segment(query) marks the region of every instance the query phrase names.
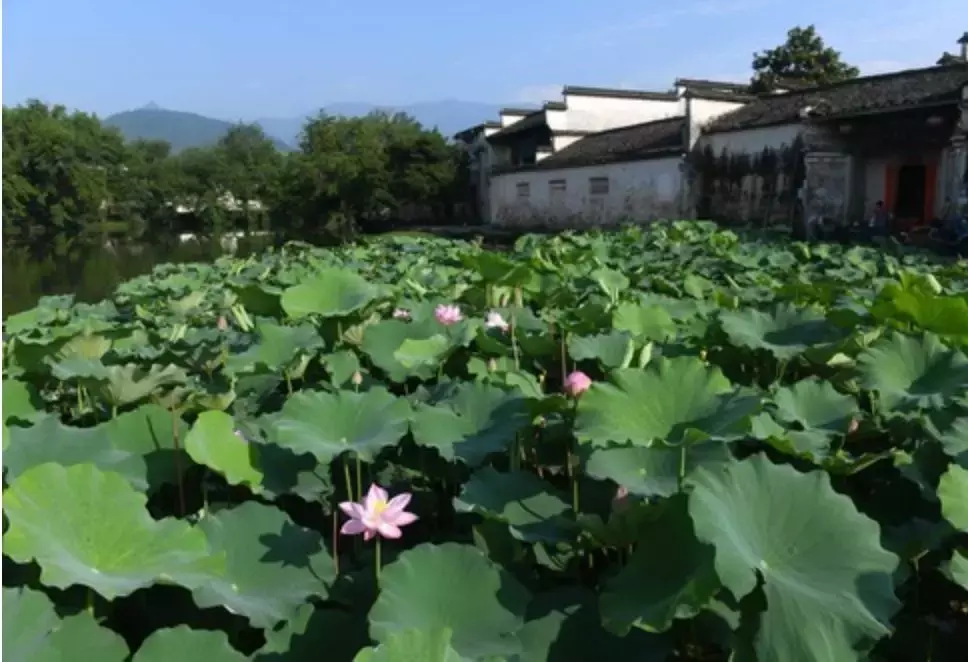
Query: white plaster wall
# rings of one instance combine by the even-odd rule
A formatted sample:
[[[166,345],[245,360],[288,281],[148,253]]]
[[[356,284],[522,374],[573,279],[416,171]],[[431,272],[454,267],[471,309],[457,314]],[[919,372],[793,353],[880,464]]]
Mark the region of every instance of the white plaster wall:
[[[690,124],[689,130],[690,150],[700,137],[702,127],[712,120],[744,105],[742,102],[735,102],[694,98],[687,98],[687,112]]]
[[[606,97],[565,94],[564,99],[568,111],[549,111],[548,116],[549,126],[554,130],[574,130],[601,131],[685,114],[685,99],[666,101]]]
[[[717,156],[724,150],[730,153],[743,153],[752,154],[761,151],[765,148],[778,149],[784,146],[792,145],[802,130],[802,125],[795,123],[790,124],[745,130],[706,134],[700,137],[698,143],[702,149],[708,144]]]
[[[681,161],[679,157],[555,170],[532,170],[492,176],[490,206],[493,216],[492,221],[499,224],[525,224],[537,222],[555,222],[564,226],[589,225],[627,220],[642,222],[662,218],[675,218],[681,215],[682,193]],[[599,200],[591,199],[589,179],[596,177],[607,177],[609,181],[609,192]],[[551,180],[566,180],[566,190],[556,203],[551,202]],[[530,195],[526,203],[517,199],[517,184],[522,182],[530,183]]]
[[[567,135],[554,135],[552,138],[552,145],[555,152],[559,151],[583,138],[583,136]]]
[[[501,127],[504,128],[508,127],[527,116],[523,114],[514,114],[500,113],[500,119]]]

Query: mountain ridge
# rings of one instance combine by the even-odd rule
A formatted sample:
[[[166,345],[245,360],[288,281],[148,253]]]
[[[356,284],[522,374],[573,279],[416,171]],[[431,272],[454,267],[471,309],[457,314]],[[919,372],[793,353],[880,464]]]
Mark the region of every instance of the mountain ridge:
[[[238,121],[251,121],[261,126],[268,136],[273,139],[279,149],[286,150],[294,149],[303,126],[316,112],[297,117],[262,117],[251,120],[230,121],[193,112],[163,108],[153,101],[142,107],[109,115],[104,121],[106,125],[118,128],[127,139],[167,140],[175,152],[192,147],[202,147],[214,144]],[[503,105],[451,99],[403,104],[377,104],[361,102],[337,102],[320,109],[330,115],[347,116],[363,116],[375,110],[406,113],[429,129],[437,128],[447,139],[463,129],[488,120],[496,120]]]

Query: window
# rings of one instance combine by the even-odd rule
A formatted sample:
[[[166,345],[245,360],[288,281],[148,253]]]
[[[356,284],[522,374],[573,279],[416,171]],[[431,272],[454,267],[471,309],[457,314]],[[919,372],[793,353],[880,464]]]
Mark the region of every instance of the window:
[[[518,201],[524,201],[529,199],[530,195],[530,182],[520,182],[516,184],[516,196]]]
[[[594,197],[607,196],[609,192],[609,179],[606,177],[593,177],[589,179],[589,189],[590,195]]]
[[[566,180],[562,179],[557,179],[549,181],[549,197],[551,206],[556,207],[563,206],[565,202],[566,190]]]

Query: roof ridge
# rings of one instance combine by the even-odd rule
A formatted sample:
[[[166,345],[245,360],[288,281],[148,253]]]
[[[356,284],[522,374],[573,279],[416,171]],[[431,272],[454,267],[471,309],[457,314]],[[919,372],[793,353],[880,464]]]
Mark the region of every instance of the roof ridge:
[[[758,95],[759,99],[781,96],[789,98],[799,95],[815,94],[830,89],[835,89],[874,80],[882,80],[916,74],[945,70],[968,69],[968,62],[957,62],[952,64],[934,65],[856,77],[827,84],[810,86],[799,89],[790,89],[781,93],[771,92]]]

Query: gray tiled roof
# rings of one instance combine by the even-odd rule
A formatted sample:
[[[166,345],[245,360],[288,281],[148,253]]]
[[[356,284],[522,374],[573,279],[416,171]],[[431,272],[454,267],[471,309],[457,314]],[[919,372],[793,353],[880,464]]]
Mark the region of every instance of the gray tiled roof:
[[[538,169],[551,169],[575,167],[629,161],[642,160],[684,153],[685,147],[686,117],[679,116],[590,134],[542,160],[529,168]]]
[[[814,116],[823,117],[847,116],[854,114],[884,111],[934,104],[958,103],[963,85],[968,84],[968,63],[948,65],[865,77],[830,85],[772,95],[763,96],[710,122],[704,130],[710,133],[746,129],[798,121],[803,108],[812,107]]]

